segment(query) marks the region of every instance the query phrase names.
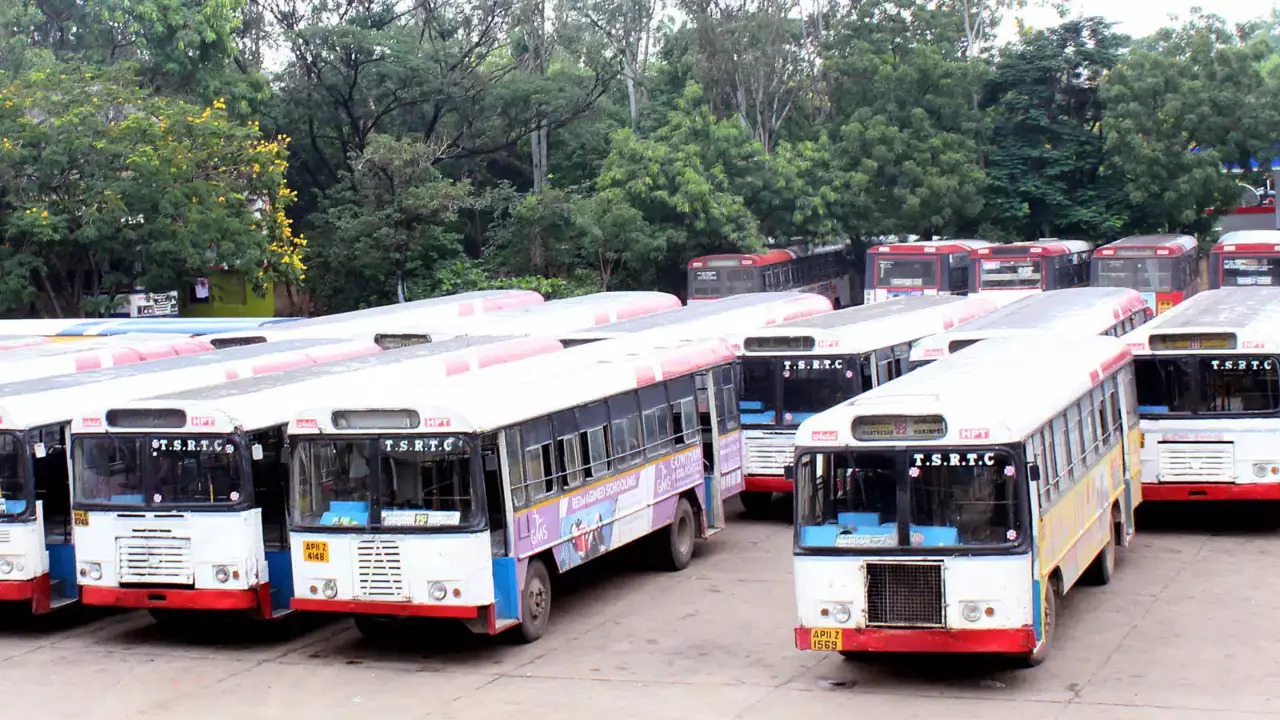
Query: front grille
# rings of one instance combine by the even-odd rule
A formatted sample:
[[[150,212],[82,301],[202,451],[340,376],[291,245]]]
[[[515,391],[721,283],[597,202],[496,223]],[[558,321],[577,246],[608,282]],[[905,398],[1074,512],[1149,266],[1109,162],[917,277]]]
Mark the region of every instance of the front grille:
[[[755,431],[749,430],[744,434],[747,453],[746,462],[746,474],[782,475],[784,467],[793,462],[794,448],[794,433],[790,431]]]
[[[944,596],[942,580],[942,564],[933,563],[867,562],[866,567],[866,594],[867,626],[875,627],[944,627]]]
[[[357,594],[362,597],[385,600],[408,600],[403,580],[401,552],[399,544],[396,540],[374,538],[359,540],[356,549],[356,580]]]
[[[8,544],[12,539],[11,530],[7,529],[0,529],[0,543]]]
[[[1232,443],[1171,443],[1163,442],[1158,444],[1158,479],[1163,482],[1202,482],[1206,481],[1229,482],[1235,480],[1234,463],[1234,447]]]
[[[194,585],[194,573],[191,552],[191,542],[189,538],[164,537],[126,537],[117,539],[117,565],[120,584],[171,584]]]

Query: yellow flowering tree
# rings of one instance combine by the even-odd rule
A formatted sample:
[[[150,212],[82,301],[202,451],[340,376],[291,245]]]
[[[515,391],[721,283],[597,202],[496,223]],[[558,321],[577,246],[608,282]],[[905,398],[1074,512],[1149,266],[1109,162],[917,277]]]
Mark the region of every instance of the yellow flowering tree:
[[[293,232],[286,210],[297,197],[286,184],[288,137],[264,138],[256,124],[232,122],[221,99],[204,108],[141,91],[132,73],[61,65],[28,73],[5,84],[0,92],[0,223],[4,242],[0,255],[0,311],[31,306],[64,317],[100,310],[111,294],[137,286],[157,291],[182,288],[215,268],[241,271],[262,289],[271,281],[297,282],[304,274],[305,239]]]

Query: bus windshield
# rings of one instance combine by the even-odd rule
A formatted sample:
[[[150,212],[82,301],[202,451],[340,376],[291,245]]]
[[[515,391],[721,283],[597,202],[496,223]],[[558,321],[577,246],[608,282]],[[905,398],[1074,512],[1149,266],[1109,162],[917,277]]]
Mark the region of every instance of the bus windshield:
[[[761,276],[752,268],[704,268],[690,270],[690,289],[691,297],[704,299],[724,297],[758,291],[756,279]]]
[[[1280,286],[1280,257],[1251,257],[1223,256],[1222,261],[1222,286]]]
[[[876,287],[917,289],[918,288],[936,288],[938,275],[938,258],[923,259],[885,258],[877,258]]]
[[[1270,413],[1280,410],[1280,360],[1270,356],[1222,355],[1193,355],[1195,356],[1142,358],[1135,359],[1135,366],[1139,411],[1142,416],[1173,414],[1222,415]]]
[[[21,434],[3,431],[0,435],[0,515],[20,515],[26,510],[29,494],[25,478],[27,474],[24,470],[26,463],[25,444]]]
[[[1169,292],[1182,289],[1174,287],[1174,258],[1126,258],[1098,260],[1096,278],[1093,284],[1097,286],[1129,288],[1147,292]]]
[[[980,289],[1024,289],[1041,287],[1042,279],[1042,260],[987,260],[983,259],[980,268]]]
[[[816,549],[844,548],[857,549],[897,547],[989,548],[1013,546],[1022,537],[1023,523],[1017,502],[1015,458],[1009,451],[962,447],[954,448],[918,448],[896,451],[813,453],[801,456],[797,471],[798,510],[797,525],[800,546]],[[898,506],[905,497],[906,507]]]
[[[464,435],[436,435],[421,437],[397,435],[375,439],[303,440],[297,444],[292,475],[295,523],[302,526],[385,527],[428,529],[450,529],[476,526],[480,519],[472,449]]]
[[[857,359],[853,357],[757,357],[743,359],[743,390],[739,405],[743,425],[778,425],[796,427],[805,419],[857,394],[858,386],[855,370]]]
[[[76,497],[78,502],[137,506],[235,504],[249,499],[241,467],[243,449],[236,438],[229,436],[194,436],[164,435],[100,436],[84,435],[75,439]]]

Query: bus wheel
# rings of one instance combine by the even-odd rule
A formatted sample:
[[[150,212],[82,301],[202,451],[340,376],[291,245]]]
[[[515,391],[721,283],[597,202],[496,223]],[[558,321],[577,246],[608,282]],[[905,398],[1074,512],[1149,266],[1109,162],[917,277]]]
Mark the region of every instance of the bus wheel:
[[[544,634],[550,618],[552,597],[550,576],[544,562],[538,558],[534,558],[529,561],[522,593],[520,639],[526,643],[534,642]]]
[[[1056,629],[1057,619],[1057,606],[1059,598],[1057,585],[1051,578],[1046,581],[1048,586],[1044,596],[1044,609],[1042,627],[1043,640],[1035,650],[1021,657],[1022,664],[1026,667],[1034,667],[1043,663],[1051,649]]]
[[[358,632],[367,640],[374,643],[386,643],[397,636],[397,630],[401,625],[400,621],[392,618],[370,615],[355,615],[353,619]]]
[[[1087,584],[1097,586],[1106,585],[1111,581],[1116,562],[1116,532],[1112,529],[1109,533],[1108,542],[1098,554],[1082,576],[1082,580]]]
[[[772,509],[773,492],[743,491],[738,496],[748,517],[759,519],[764,519],[770,516]]]
[[[660,551],[660,561],[664,569],[675,571],[683,570],[690,564],[694,551],[695,537],[696,533],[694,512],[687,498],[681,497],[678,501],[673,519],[667,530],[667,547]]]

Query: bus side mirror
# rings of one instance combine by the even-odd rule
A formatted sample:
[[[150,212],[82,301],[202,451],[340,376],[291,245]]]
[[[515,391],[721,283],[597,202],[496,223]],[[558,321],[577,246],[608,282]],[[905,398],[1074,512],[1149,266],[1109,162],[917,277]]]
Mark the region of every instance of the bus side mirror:
[[[785,480],[789,482],[794,482],[794,465],[786,465],[783,469],[783,475]]]
[[[1032,462],[1027,464],[1027,470],[1029,481],[1034,484],[1039,484],[1041,480],[1041,475],[1040,466],[1036,463]]]

